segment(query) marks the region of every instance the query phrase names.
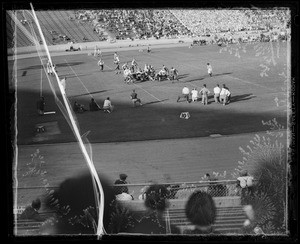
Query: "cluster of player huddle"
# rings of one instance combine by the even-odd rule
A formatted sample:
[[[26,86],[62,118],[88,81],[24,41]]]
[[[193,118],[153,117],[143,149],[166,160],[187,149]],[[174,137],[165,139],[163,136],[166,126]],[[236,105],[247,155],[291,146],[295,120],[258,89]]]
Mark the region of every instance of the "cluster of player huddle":
[[[152,65],[145,64],[144,69],[140,68],[134,58],[133,59],[131,63],[127,62],[123,64],[121,68],[120,69],[120,60],[116,52],[114,54],[114,61],[113,61],[116,66],[115,68],[116,74],[121,74],[121,69],[123,70],[124,79],[124,83],[130,84],[136,81],[145,81],[149,80],[153,81],[158,80],[156,81],[169,80],[178,80],[178,71],[175,67],[171,67],[170,71],[164,64],[162,68],[159,72],[158,71],[157,73]],[[105,70],[104,69],[104,62],[102,58],[98,61],[98,67],[99,65],[101,71]],[[97,54],[100,55],[101,57],[101,54]]]
[[[181,99],[181,98],[185,99],[188,103],[192,102],[196,102],[201,96],[201,100],[202,104],[207,105],[208,103],[208,96],[211,92],[207,88],[205,83],[200,91],[199,91],[195,88],[194,88],[190,91],[191,90],[187,87],[183,87],[181,95],[178,96],[177,101],[178,103]],[[221,89],[218,83],[215,88],[214,86],[213,92],[214,94],[214,101],[221,104],[225,105],[230,103],[231,98],[231,94],[228,87],[224,84],[223,85]]]

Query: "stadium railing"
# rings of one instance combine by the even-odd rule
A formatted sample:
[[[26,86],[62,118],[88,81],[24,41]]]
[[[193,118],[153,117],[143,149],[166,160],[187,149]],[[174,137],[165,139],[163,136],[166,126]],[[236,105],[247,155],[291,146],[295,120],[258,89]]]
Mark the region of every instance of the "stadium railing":
[[[225,181],[213,181],[191,182],[186,182],[164,183],[159,185],[164,185],[170,190],[170,195],[168,196],[169,206],[167,210],[171,224],[179,227],[183,231],[186,229],[192,228],[192,225],[186,217],[185,212],[185,204],[190,194],[195,191],[205,191],[212,195],[217,208],[216,220],[214,226],[215,230],[224,234],[232,233],[230,234],[239,233],[246,218],[242,204],[241,206],[240,190],[235,180],[227,180]],[[133,184],[111,185],[115,188],[127,186],[130,193],[136,191],[141,194],[138,196],[134,195],[134,200],[120,201],[126,206],[138,212],[142,212],[146,211],[143,198],[143,193],[149,185],[154,183],[144,183],[140,184]],[[38,235],[40,226],[41,226],[42,222],[28,220],[18,220],[16,226],[18,235]],[[41,192],[45,187],[37,186],[30,187],[18,187],[18,191],[32,191],[37,190]],[[41,210],[41,215],[50,215],[45,210]],[[49,189],[54,189],[58,187],[46,187]]]

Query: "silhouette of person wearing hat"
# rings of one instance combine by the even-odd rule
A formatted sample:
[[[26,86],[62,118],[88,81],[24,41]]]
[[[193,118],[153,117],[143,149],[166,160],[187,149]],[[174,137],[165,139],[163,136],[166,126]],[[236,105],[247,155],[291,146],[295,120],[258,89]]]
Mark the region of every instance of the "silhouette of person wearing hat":
[[[129,191],[127,186],[115,186],[115,193],[116,195],[120,194],[125,193],[129,194]],[[116,180],[114,184],[116,185],[121,184],[129,184],[126,182],[127,176],[127,175],[123,173],[122,172],[119,176],[119,179]]]

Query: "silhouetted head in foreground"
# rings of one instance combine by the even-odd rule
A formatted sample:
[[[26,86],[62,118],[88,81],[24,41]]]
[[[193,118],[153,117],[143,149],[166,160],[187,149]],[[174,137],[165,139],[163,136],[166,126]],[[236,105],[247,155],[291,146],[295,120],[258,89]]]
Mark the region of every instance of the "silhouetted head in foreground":
[[[199,191],[198,192],[194,192],[189,198],[186,205],[185,210],[187,218],[191,221],[192,224],[202,227],[207,226],[214,224],[216,213],[216,209],[214,201],[212,197],[208,193]]]
[[[148,211],[141,213],[136,213],[136,219],[131,227],[126,230],[130,233],[149,234],[164,234],[162,235],[171,234],[179,234],[180,232],[178,228],[172,224],[163,216],[163,212],[165,211],[168,206],[168,200],[169,192],[165,186],[161,185],[152,185],[148,187],[145,193],[146,198],[144,204]]]
[[[31,204],[32,208],[36,210],[37,212],[41,207],[41,201],[38,197],[37,199],[33,200]]]
[[[161,185],[151,185],[147,190],[145,193],[146,197],[145,202],[145,206],[150,210],[154,210],[163,211],[166,209],[167,205],[167,200],[169,193],[169,192],[165,186]]]
[[[43,232],[45,234],[94,234],[98,223],[98,219],[92,178],[90,172],[87,171],[81,174],[71,177],[63,181],[59,186],[60,187],[47,195],[45,201],[45,206],[48,211],[54,211],[56,214],[55,220],[44,227]],[[114,195],[107,179],[103,175],[99,176],[104,192],[104,220],[103,218],[104,229],[108,226],[110,218],[111,208],[112,208],[111,203],[114,199]]]

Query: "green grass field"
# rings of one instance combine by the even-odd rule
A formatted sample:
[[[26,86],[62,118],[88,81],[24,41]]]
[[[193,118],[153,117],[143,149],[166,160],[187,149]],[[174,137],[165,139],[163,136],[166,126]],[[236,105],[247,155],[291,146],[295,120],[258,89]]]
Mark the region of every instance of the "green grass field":
[[[122,51],[121,47],[118,51],[121,64],[134,58],[143,69],[145,63],[153,65],[156,70],[160,69],[163,64],[170,68],[172,66],[177,68],[179,72],[179,80],[174,83],[167,80],[159,82],[147,81],[128,85],[123,83],[123,74],[117,76],[114,71],[113,52],[103,52],[105,64],[104,72],[100,72],[95,57],[81,54],[52,57],[60,77],[67,77],[66,93],[72,105],[75,100],[87,107],[92,96],[101,106],[105,98],[109,96],[116,110],[112,113],[107,115],[101,111],[93,112],[88,111],[82,114],[76,114],[81,134],[90,131],[88,138],[90,142],[114,142],[159,139],[203,137],[213,134],[227,135],[263,131],[270,128],[261,122],[276,118],[286,129],[287,125],[287,106],[276,106],[275,99],[284,100],[286,96],[282,89],[286,87],[284,79],[280,74],[285,71],[286,59],[286,43],[257,43],[255,44],[241,44],[239,51],[240,59],[236,55],[237,45],[230,45],[231,53],[215,45],[190,48],[184,47],[154,48],[150,54],[136,50]],[[17,90],[17,126],[18,132],[17,143],[21,145],[25,144],[71,142],[75,140],[73,133],[55,102],[47,80],[44,73],[41,90],[41,66],[38,58],[26,58],[17,60],[18,75]],[[204,83],[211,92],[208,106],[202,105],[199,101],[195,103],[176,102],[177,97],[181,92],[183,86],[201,88]],[[214,103],[212,93],[216,84],[225,84],[229,87],[232,94],[232,102],[226,106]],[[38,116],[36,112],[36,103],[41,91],[46,100],[46,111],[56,111],[56,114]],[[134,88],[145,106],[133,108],[129,97]],[[35,129],[36,124],[46,124],[47,133],[38,134]],[[268,76],[261,77],[260,73],[265,68],[259,65],[269,62]],[[211,63],[213,68],[213,77],[207,76],[206,63]],[[178,118],[181,112],[189,112],[191,116],[188,120]]]

